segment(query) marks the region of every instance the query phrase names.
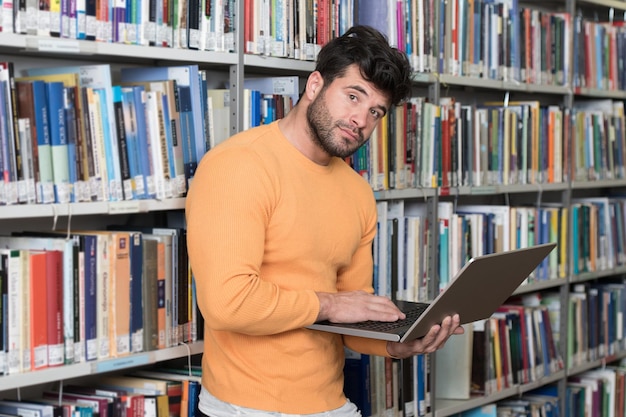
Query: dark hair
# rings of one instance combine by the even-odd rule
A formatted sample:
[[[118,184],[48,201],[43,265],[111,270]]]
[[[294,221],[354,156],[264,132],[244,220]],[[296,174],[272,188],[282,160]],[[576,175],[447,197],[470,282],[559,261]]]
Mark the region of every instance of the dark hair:
[[[325,84],[330,84],[335,79],[344,75],[347,68],[354,63],[358,66],[363,77],[389,96],[392,105],[397,105],[410,97],[411,91],[411,68],[406,54],[396,48],[390,46],[384,35],[372,27],[361,25],[350,28],[345,34],[328,42],[318,53],[316,69],[322,75]]]

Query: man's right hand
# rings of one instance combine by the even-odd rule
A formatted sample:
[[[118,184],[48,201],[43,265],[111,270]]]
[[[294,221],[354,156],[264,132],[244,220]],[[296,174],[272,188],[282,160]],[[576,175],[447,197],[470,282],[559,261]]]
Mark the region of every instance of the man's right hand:
[[[316,293],[320,301],[320,309],[317,321],[327,320],[336,323],[353,323],[367,320],[384,321],[390,322],[405,318],[405,314],[401,312],[393,302],[385,297],[373,295],[363,291],[346,291],[336,293],[318,292]]]

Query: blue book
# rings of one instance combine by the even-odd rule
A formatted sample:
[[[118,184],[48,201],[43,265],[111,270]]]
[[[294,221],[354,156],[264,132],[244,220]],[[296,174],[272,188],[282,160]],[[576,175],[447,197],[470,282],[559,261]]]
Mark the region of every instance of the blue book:
[[[184,66],[144,67],[121,68],[121,83],[174,80],[179,87],[185,86],[190,88],[191,98],[191,105],[194,127],[195,132],[204,132],[203,102],[201,99],[201,94],[199,69],[197,65],[182,65]],[[195,140],[197,163],[206,151],[205,138],[201,135],[196,135]]]
[[[143,195],[143,198],[155,198],[155,191],[150,189],[148,180],[153,177],[154,173],[149,145],[145,107],[145,99],[144,92],[145,90],[143,86],[133,86],[132,89],[134,100],[134,114],[137,127],[137,142],[139,169],[143,176],[143,186],[137,185],[139,190],[137,195]]]
[[[27,401],[18,401],[2,400],[0,403],[0,413],[11,415],[27,417],[53,417],[54,413],[53,406],[49,405],[32,403]]]
[[[38,164],[40,179],[39,184],[37,184],[37,201],[40,203],[50,203],[54,202],[54,183],[52,167],[52,157],[51,150],[47,99],[45,82],[42,80],[34,80],[29,82],[31,83],[33,92],[33,102],[35,118],[35,125],[37,140]]]
[[[161,103],[162,121],[164,128],[164,132],[166,141],[165,146],[164,161],[164,172],[169,172],[169,176],[166,176],[166,189],[170,188],[170,191],[166,192],[166,195],[170,194],[177,174],[175,165],[174,152],[174,138],[172,132],[174,128],[172,124],[172,120],[170,116],[170,110],[168,102],[169,99],[167,93],[160,94]]]
[[[145,350],[143,343],[143,329],[144,325],[143,308],[143,236],[141,232],[130,231],[130,263],[131,273],[130,296],[131,301],[130,318],[131,352],[140,352]]]
[[[415,379],[416,393],[415,400],[417,403],[417,416],[425,416],[427,411],[426,403],[427,375],[425,362],[427,357],[426,355],[416,355],[415,358],[415,374],[416,372]]]
[[[261,108],[262,108],[261,98],[261,94],[259,90],[254,90],[254,89],[250,91],[251,96],[250,101],[250,127],[261,126],[262,114]]]
[[[362,354],[347,350],[344,365],[344,393],[348,399],[357,406],[363,416],[367,416],[371,415],[372,404],[371,403],[372,395],[371,388],[370,359],[369,355]]]
[[[208,99],[208,88],[207,75],[206,71],[200,71],[198,76],[199,80],[200,90],[202,123],[202,129],[204,139],[204,143],[202,147],[202,153],[197,153],[198,163],[205,152],[209,150],[210,146],[209,114]],[[199,150],[197,147],[197,151]]]
[[[124,132],[128,165],[130,180],[130,186],[133,198],[145,198],[145,191],[144,176],[140,164],[140,153],[138,141],[139,137],[135,100],[134,87],[121,87],[121,100],[124,128]]]
[[[186,183],[186,190],[189,186],[189,180],[193,178],[197,165],[198,160],[197,156],[195,142],[196,133],[193,119],[192,98],[191,90],[189,86],[183,86],[177,85],[178,92],[181,132],[182,137],[180,139],[182,143],[184,171]]]
[[[54,183],[55,203],[65,203],[70,202],[70,188],[69,157],[66,128],[65,123],[64,98],[64,84],[61,82],[49,82],[45,84],[48,102],[48,118],[50,122],[49,130],[50,134],[52,161],[53,160],[52,166]]]
[[[191,417],[199,416],[198,407],[199,400],[199,396],[201,389],[201,385],[199,381],[189,380],[188,383],[188,416]]]
[[[97,360],[98,356],[97,308],[97,264],[98,260],[97,243],[97,236],[86,234],[81,236],[82,237],[84,252],[84,269],[85,277],[84,281],[85,315],[84,321],[85,331],[85,343],[84,347],[85,351],[85,361]]]
[[[548,340],[546,332],[551,331],[551,329],[546,329],[546,323],[543,317],[543,313],[541,309],[537,309],[535,318],[538,322],[541,347],[542,359],[544,375],[546,376],[550,375],[552,370],[550,365],[551,361],[549,353],[550,349],[549,348]]]
[[[497,407],[495,403],[493,404],[489,404],[478,407],[462,412],[459,417],[497,417]]]

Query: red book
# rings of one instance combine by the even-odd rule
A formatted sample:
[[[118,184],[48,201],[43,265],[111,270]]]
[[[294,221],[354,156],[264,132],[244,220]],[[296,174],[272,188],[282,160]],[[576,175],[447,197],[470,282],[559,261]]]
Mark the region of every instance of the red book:
[[[63,319],[63,255],[61,251],[56,250],[46,251],[46,272],[47,310],[47,327],[48,349],[48,365],[53,366],[64,365],[64,359]]]
[[[43,251],[29,251],[30,277],[29,281],[30,289],[30,348],[31,370],[35,370],[42,369],[48,366],[48,335],[47,282],[47,253]]]

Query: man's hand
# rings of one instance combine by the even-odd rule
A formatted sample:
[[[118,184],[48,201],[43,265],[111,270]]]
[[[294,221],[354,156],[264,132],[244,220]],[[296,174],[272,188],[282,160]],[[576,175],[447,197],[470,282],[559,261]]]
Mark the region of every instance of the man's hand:
[[[451,335],[459,335],[464,333],[464,328],[460,326],[459,314],[445,318],[440,325],[434,325],[424,337],[408,342],[401,343],[395,342],[387,342],[387,351],[392,357],[401,359],[420,354],[431,353],[443,347],[445,343]]]
[[[394,321],[405,318],[405,314],[401,312],[393,302],[385,297],[372,295],[363,291],[347,291],[335,293],[317,292],[320,302],[320,309],[317,320],[326,320],[337,323],[354,323],[368,320],[385,321]]]

